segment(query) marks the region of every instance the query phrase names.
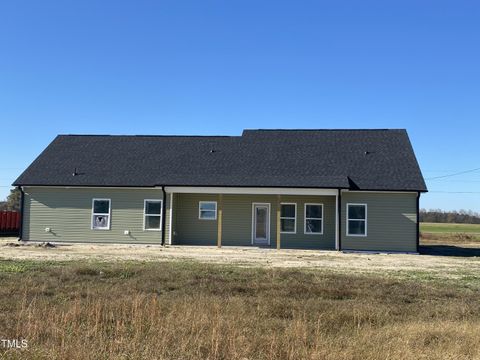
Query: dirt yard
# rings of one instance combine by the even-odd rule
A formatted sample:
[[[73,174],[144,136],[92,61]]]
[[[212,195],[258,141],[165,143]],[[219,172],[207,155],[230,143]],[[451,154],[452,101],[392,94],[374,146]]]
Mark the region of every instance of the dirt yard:
[[[0,259],[26,260],[65,261],[81,260],[100,261],[135,261],[158,262],[187,260],[205,263],[236,265],[246,267],[285,268],[310,268],[336,271],[342,273],[347,273],[410,272],[424,272],[432,276],[442,277],[453,279],[472,274],[478,274],[480,270],[480,258],[477,249],[433,245],[425,247],[426,254],[419,255],[407,254],[361,253],[348,253],[333,251],[299,250],[283,250],[243,247],[224,247],[220,249],[213,247],[187,246],[171,246],[163,247],[154,245],[82,244],[63,244],[55,243],[53,247],[45,247],[38,243],[20,243],[12,238],[0,238]]]

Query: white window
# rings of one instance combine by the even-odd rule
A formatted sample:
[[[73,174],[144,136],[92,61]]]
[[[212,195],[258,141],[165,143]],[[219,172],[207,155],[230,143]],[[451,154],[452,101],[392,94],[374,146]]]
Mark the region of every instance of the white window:
[[[304,233],[307,234],[323,234],[323,204],[305,203],[305,209],[304,214],[305,212]]]
[[[162,226],[162,200],[152,200],[148,199],[144,201],[144,230],[160,231]]]
[[[213,201],[200,201],[199,204],[199,219],[204,220],[216,220],[217,218],[217,202]]]
[[[99,230],[110,230],[111,210],[111,199],[93,199],[92,204],[92,229]]]
[[[297,208],[296,203],[281,203],[280,220],[281,229],[281,233],[292,234],[296,234],[296,218]]]
[[[358,204],[348,203],[347,206],[347,236],[367,236],[367,204]]]

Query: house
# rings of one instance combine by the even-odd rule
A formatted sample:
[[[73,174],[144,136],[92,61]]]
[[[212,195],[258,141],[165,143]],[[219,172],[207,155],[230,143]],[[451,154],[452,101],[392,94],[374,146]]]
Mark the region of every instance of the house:
[[[418,252],[418,235],[419,195],[427,189],[406,130],[245,130],[241,136],[137,136],[59,135],[13,184],[22,190],[23,221],[21,234],[22,240],[68,242],[136,243],[187,245],[255,246],[293,248]]]

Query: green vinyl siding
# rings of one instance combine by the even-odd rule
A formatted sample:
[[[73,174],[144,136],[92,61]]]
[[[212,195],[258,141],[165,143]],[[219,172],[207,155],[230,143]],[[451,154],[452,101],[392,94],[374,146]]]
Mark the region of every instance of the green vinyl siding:
[[[335,197],[331,196],[280,196],[280,202],[297,203],[297,228],[295,234],[281,234],[281,248],[290,248],[335,249]],[[223,194],[223,201],[222,246],[248,246],[252,244],[252,219],[253,203],[270,203],[270,247],[276,247],[276,223],[277,195],[239,195]],[[204,245],[217,245],[218,220],[198,220],[198,207],[200,201],[219,201],[219,194],[174,194],[173,225],[174,235],[173,244]],[[320,203],[324,205],[323,213],[324,229],[323,234],[304,234],[304,203]]]
[[[342,197],[341,244],[342,250],[392,251],[413,252],[417,252],[416,207],[416,193],[397,193],[343,192]],[[347,236],[346,220],[347,218],[347,203],[352,203],[367,204],[367,236]]]
[[[266,204],[270,204],[269,222],[270,226],[269,230],[270,236],[270,245],[273,246],[276,240],[276,197],[265,195],[223,195],[223,217],[222,240],[222,245],[230,246],[245,246],[252,245],[252,223],[253,203]]]
[[[218,195],[202,194],[174,194],[174,201],[174,240],[173,244],[186,245],[216,245],[217,237],[217,220],[205,220],[199,219],[199,201],[218,201]]]
[[[143,231],[143,208],[145,199],[162,199],[162,189],[71,188],[26,187],[25,192],[25,201],[23,227],[23,236],[24,240],[78,242],[142,243],[161,244],[161,231]],[[416,251],[416,193],[396,193],[342,192],[341,246],[345,250],[400,251]],[[280,202],[293,203],[297,204],[296,233],[292,234],[281,233],[281,248],[335,249],[335,196],[287,196],[281,195]],[[172,224],[172,244],[209,245],[217,245],[218,220],[199,220],[198,215],[198,206],[200,201],[219,201],[219,194],[167,194],[165,217],[165,242],[169,244],[170,224]],[[252,244],[252,203],[270,203],[270,247],[276,247],[276,215],[278,198],[274,195],[239,195],[223,194],[223,207],[222,246],[247,246]],[[346,236],[346,203],[367,203],[367,236]],[[92,198],[104,198],[111,199],[111,230],[91,230]],[[323,204],[323,234],[304,234],[304,210],[305,203],[316,203]],[[170,196],[173,196],[173,212],[170,211]],[[131,235],[125,235],[124,230],[129,230]],[[51,228],[52,232],[45,232],[45,228]],[[171,223],[169,214],[173,215]]]
[[[80,242],[132,243],[144,243],[161,244],[161,231],[143,231],[144,222],[143,215],[145,199],[162,199],[162,189],[71,188],[26,187],[25,192],[25,213],[23,235],[24,240],[45,241]],[[111,199],[111,211],[110,230],[91,230],[92,212],[92,198]],[[166,242],[168,242],[169,226],[169,200],[167,196],[165,219]],[[130,230],[129,236],[124,234],[124,230]],[[51,228],[51,232],[45,232],[46,227]]]
[[[332,196],[281,196],[281,202],[293,202],[297,203],[297,225],[296,234],[281,234],[281,244],[282,248],[320,249],[335,249],[335,240],[336,206],[336,197]],[[304,234],[305,208],[305,203],[314,204],[323,204],[323,234]]]

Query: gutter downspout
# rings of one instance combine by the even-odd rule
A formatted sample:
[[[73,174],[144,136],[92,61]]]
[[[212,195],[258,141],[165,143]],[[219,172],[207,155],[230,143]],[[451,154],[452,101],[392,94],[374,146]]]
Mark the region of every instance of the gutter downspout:
[[[20,200],[20,221],[19,236],[18,241],[22,241],[23,235],[23,231],[24,213],[24,197],[25,197],[23,189],[20,185],[17,189],[20,190],[21,197]]]
[[[163,186],[161,187],[163,196],[162,205],[162,213],[161,222],[162,220],[161,229],[162,227],[161,236],[161,245],[164,246],[165,246],[165,228],[166,208],[166,197],[165,186]]]
[[[420,245],[419,246],[420,238],[420,219],[419,210],[420,192],[417,193],[416,204],[416,238],[417,236],[416,243],[416,252],[419,253],[419,249]]]

